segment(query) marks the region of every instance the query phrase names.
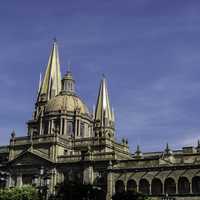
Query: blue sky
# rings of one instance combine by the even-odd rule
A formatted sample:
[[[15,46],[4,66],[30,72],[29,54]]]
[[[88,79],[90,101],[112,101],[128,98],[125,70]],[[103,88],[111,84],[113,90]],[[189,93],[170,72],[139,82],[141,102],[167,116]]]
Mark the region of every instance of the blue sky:
[[[103,72],[107,77],[111,102],[116,112],[116,137],[120,140],[123,136],[129,139],[131,151],[135,151],[136,145],[140,144],[142,151],[159,151],[164,149],[167,141],[173,149],[181,148],[186,145],[195,145],[200,137],[200,51],[200,1],[174,0],[134,0],[129,1],[109,0],[94,1],[96,0],[38,1],[1,1],[0,6],[0,89],[1,93],[0,104],[0,144],[7,144],[12,130],[15,129],[18,137],[27,133],[26,122],[31,118],[37,91],[40,72],[44,72],[52,44],[52,40],[56,36],[58,40],[62,73],[66,71],[67,62],[71,60],[73,73],[76,80],[78,93],[91,109],[96,102],[99,84]]]

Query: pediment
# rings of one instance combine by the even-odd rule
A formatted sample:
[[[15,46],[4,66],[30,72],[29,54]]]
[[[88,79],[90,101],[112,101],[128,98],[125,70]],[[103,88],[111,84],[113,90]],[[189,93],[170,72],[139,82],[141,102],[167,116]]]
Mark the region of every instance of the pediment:
[[[18,166],[23,165],[43,165],[47,164],[52,163],[52,161],[44,156],[41,156],[38,152],[34,151],[30,151],[28,150],[24,152],[23,152],[14,159],[10,161],[10,165]]]

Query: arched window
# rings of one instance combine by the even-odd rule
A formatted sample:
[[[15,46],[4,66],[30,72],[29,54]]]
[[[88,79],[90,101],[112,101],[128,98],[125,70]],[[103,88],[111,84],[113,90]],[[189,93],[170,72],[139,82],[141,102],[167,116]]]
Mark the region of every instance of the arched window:
[[[85,131],[85,124],[82,122],[81,121],[80,128],[80,136],[83,137],[84,137]]]
[[[145,179],[141,179],[139,183],[139,192],[141,192],[143,194],[149,194],[150,192],[150,186],[149,182]]]
[[[169,178],[168,177],[165,181],[164,187],[165,189],[165,193],[170,194],[175,194],[176,192],[176,184],[174,180],[175,179]]]
[[[154,178],[152,181],[151,187],[152,195],[161,195],[162,193],[162,186],[163,188],[161,180],[157,178]]]
[[[187,178],[185,177],[180,177],[178,183],[178,193],[181,194],[185,194],[190,193],[190,184]]]
[[[72,121],[67,121],[67,134],[71,136],[74,136],[74,125]]]
[[[194,178],[193,176],[192,183],[192,192],[195,194],[199,194],[200,192],[200,177],[199,176],[195,176]]]
[[[118,193],[123,193],[125,190],[125,186],[123,181],[122,180],[118,180],[117,182],[116,180],[115,187],[115,192]]]
[[[128,180],[127,185],[127,191],[131,191],[132,193],[132,191],[137,192],[137,184],[135,180],[131,179],[132,180]]]

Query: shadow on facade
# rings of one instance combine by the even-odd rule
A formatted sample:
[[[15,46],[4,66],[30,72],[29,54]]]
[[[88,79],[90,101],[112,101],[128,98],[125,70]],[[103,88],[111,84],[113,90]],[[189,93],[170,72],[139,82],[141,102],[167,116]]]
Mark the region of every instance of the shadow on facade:
[[[64,181],[64,182],[56,186],[56,195],[55,199],[58,200],[67,200],[65,199],[72,200],[106,200],[106,194],[104,190],[100,187],[95,185],[87,184],[83,184],[76,182],[68,181]]]

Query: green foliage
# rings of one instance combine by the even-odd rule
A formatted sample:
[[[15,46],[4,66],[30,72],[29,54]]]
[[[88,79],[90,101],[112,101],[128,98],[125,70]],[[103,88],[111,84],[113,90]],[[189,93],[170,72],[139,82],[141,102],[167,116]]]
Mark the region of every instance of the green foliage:
[[[0,190],[0,200],[38,200],[38,195],[36,189],[33,187],[28,185],[26,186],[20,187],[16,187]]]

